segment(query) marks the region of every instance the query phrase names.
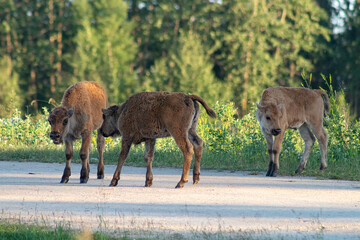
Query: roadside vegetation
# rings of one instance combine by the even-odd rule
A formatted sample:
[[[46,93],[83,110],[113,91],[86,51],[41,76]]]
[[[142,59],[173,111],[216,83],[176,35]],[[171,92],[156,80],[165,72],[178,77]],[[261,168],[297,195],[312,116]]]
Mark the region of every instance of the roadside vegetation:
[[[316,240],[325,238],[321,229],[317,232],[310,234],[304,232],[304,236],[300,233],[295,236],[291,233],[279,233],[269,232],[265,230],[253,231],[237,231],[224,229],[220,226],[216,232],[209,233],[207,230],[191,230],[186,233],[182,232],[156,231],[150,231],[139,229],[133,231],[124,229],[113,232],[107,231],[105,229],[93,232],[88,230],[75,230],[67,225],[58,225],[54,227],[50,226],[47,224],[15,222],[11,222],[7,220],[0,220],[0,240],[16,240],[20,239],[33,240],[101,240],[165,240],[169,239],[176,240],[194,239],[219,240],[230,240],[234,239],[239,240],[255,240],[290,239],[312,239]]]
[[[198,133],[204,141],[204,148],[201,166],[204,169],[228,170],[232,171],[245,170],[249,171],[253,174],[260,174],[267,169],[268,157],[265,140],[261,133],[255,114],[256,110],[255,103],[250,112],[242,118],[237,118],[237,110],[233,102],[216,102],[212,107],[217,114],[218,118],[214,120],[207,117],[203,110],[199,119]],[[317,141],[309,159],[308,164],[302,175],[336,179],[360,180],[359,168],[360,170],[360,123],[351,118],[349,108],[342,91],[336,91],[332,88],[331,77],[327,79],[323,76],[324,80],[327,85],[331,104],[331,111],[324,122],[326,128],[329,134],[328,153],[328,169],[320,173],[320,151]],[[21,111],[16,111],[11,118],[0,119],[0,160],[17,161],[64,162],[64,145],[57,146],[52,143],[49,137],[50,127],[47,121],[48,109],[44,108],[43,113],[36,116],[26,115],[25,119],[21,117]],[[304,144],[298,132],[293,130],[288,130],[285,136],[280,157],[280,175],[293,175],[302,155]],[[171,137],[166,139],[158,139],[156,146],[155,158],[153,163],[153,167],[183,167],[182,154]],[[105,164],[116,164],[120,148],[120,139],[107,138],[104,156]],[[125,163],[130,166],[146,166],[143,159],[144,145],[140,144],[132,149]],[[97,163],[96,138],[95,132],[92,141],[90,162]],[[74,148],[74,162],[81,162],[78,153],[80,146],[80,141],[77,141]],[[310,86],[305,80],[305,87]]]
[[[105,233],[101,232],[95,232],[74,230],[67,227],[59,226],[54,228],[52,227],[42,226],[38,224],[26,224],[12,223],[2,220],[4,221],[0,221],[0,240],[16,240],[20,239],[33,240],[65,240],[63,239],[70,240],[118,240],[141,239],[146,239],[144,238],[139,238],[119,237],[115,237]]]

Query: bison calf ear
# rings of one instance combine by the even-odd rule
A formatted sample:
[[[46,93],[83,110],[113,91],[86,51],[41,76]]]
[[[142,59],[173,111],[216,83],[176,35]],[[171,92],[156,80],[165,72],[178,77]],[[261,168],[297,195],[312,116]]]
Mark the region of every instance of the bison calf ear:
[[[119,109],[121,108],[117,105],[114,105],[112,106],[111,107],[107,109],[108,114],[111,115],[117,114]]]
[[[75,107],[72,107],[71,109],[66,112],[68,113],[66,113],[69,118],[73,115]]]
[[[102,113],[106,115],[110,115],[112,112],[112,111],[109,107],[108,109],[104,108],[102,109]]]
[[[257,107],[261,112],[265,112],[265,107],[257,103],[256,102]]]

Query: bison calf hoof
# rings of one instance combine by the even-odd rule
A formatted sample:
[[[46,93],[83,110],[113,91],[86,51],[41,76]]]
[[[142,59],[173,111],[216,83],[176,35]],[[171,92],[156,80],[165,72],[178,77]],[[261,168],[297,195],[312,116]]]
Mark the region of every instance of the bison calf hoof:
[[[300,174],[304,169],[304,167],[303,166],[299,166],[295,171],[296,174]]]
[[[276,177],[278,172],[279,171],[276,171],[272,172],[273,173],[269,176],[272,177]]]
[[[271,172],[269,174],[269,171],[266,175],[266,176],[271,177],[276,177],[277,175],[277,171],[275,171]]]
[[[117,186],[118,182],[118,180],[114,179],[113,178],[109,185],[110,187],[114,187]]]
[[[61,181],[60,182],[61,184],[65,184],[68,183],[69,179],[69,177],[62,177]]]
[[[185,181],[181,181],[177,184],[175,188],[183,188],[185,183],[189,182],[187,180]]]
[[[69,180],[70,175],[71,177],[71,172],[70,168],[65,167],[60,183],[67,183]]]
[[[200,180],[199,174],[197,174],[193,176],[193,185],[196,185]]]
[[[272,171],[274,172],[267,172],[266,176],[271,177],[276,177],[277,175],[277,171]]]
[[[320,170],[322,171],[328,168],[327,167],[327,166],[322,164],[321,163]]]
[[[88,177],[86,178],[80,178],[80,183],[83,184],[87,183],[89,178]]]
[[[104,179],[104,175],[99,175],[98,174],[97,179]]]
[[[268,170],[266,174],[266,176],[275,177],[276,177],[278,172],[278,168],[276,164],[272,163],[270,163],[269,166]]]

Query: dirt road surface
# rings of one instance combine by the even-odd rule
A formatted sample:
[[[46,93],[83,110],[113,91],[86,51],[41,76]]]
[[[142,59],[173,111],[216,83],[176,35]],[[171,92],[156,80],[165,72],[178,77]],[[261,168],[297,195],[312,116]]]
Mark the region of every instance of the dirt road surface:
[[[96,165],[90,165],[91,172],[88,184],[79,184],[80,164],[72,164],[72,175],[68,184],[59,184],[65,164],[50,163],[16,162],[0,161],[0,219],[10,219],[54,226],[64,225],[83,230],[104,230],[126,235],[164,234],[170,238],[220,238],[236,238],[241,236],[282,238],[304,239],[360,239],[360,182],[329,180],[318,180],[306,177],[284,177],[268,178],[264,174],[252,175],[247,172],[223,172],[202,170],[199,185],[193,186],[189,181],[182,190],[174,188],[180,178],[182,169],[167,169],[155,168],[153,186],[149,188],[144,187],[146,168],[124,167],[118,187],[108,187],[115,169],[113,165],[105,165],[105,180],[96,180]]]

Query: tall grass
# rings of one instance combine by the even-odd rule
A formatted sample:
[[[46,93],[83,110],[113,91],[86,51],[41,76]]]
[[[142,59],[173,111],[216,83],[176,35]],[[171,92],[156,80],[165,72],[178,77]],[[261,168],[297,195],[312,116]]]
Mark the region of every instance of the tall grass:
[[[95,232],[74,230],[67,227],[60,226],[54,227],[45,226],[37,224],[16,223],[12,223],[6,220],[1,219],[0,222],[0,240],[17,240],[21,239],[32,240],[89,240],[115,240],[145,239],[146,238],[141,238],[130,238],[125,236],[123,237],[116,237],[104,232]],[[147,238],[146,239],[156,239],[154,238]]]
[[[233,102],[218,102],[212,107],[219,117],[215,120],[209,118],[203,110],[201,114],[198,127],[198,133],[204,141],[204,150],[201,164],[202,168],[234,171],[239,170],[248,170],[254,173],[267,170],[268,158],[265,139],[262,135],[257,121],[255,117],[256,107],[254,106],[249,113],[240,119],[236,117],[236,108]],[[328,93],[331,105],[331,110],[324,123],[329,134],[328,153],[328,169],[322,172],[319,171],[320,163],[320,150],[317,141],[314,147],[303,175],[316,176],[323,178],[334,178],[354,180],[360,180],[359,170],[360,166],[359,160],[360,154],[360,123],[350,118],[349,107],[345,100],[344,91],[336,91],[332,88],[331,77],[327,79],[323,76],[324,80],[328,87]],[[0,160],[32,161],[49,162],[63,162],[65,158],[64,153],[64,146],[57,146],[52,143],[49,138],[50,127],[47,121],[48,111],[43,108],[43,114],[34,117],[29,115],[22,119],[19,110],[10,118],[0,120]],[[280,175],[293,175],[301,157],[304,147],[303,141],[297,131],[288,130],[285,135],[280,156]],[[153,167],[182,167],[183,162],[182,155],[172,138],[157,140],[155,156]],[[105,164],[113,164],[117,162],[117,158],[120,151],[120,139],[106,138]],[[144,145],[133,147],[125,164],[135,166],[146,166],[143,159]],[[96,137],[94,132],[92,140],[91,162],[96,162]],[[80,147],[80,140],[75,143],[74,161],[79,162],[80,160],[76,153]]]
[[[10,223],[2,220],[0,223],[0,240],[10,240],[27,239],[31,240],[36,239],[50,240],[72,239],[76,240],[75,234],[69,230],[65,230],[61,227],[54,229],[47,228],[42,226],[19,224]]]

